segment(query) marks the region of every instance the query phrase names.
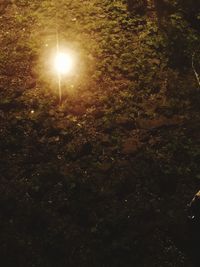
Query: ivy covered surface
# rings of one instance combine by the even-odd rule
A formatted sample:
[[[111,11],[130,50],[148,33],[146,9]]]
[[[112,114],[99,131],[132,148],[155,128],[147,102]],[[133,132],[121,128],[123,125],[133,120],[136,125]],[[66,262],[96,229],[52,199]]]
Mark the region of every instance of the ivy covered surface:
[[[199,33],[193,22],[185,15],[185,10],[179,7],[159,18],[160,13],[149,7],[144,15],[128,11],[125,1],[94,0],[74,1],[65,0],[55,1],[19,0],[15,1],[0,1],[0,181],[0,264],[5,267],[19,266],[50,267],[76,266],[85,267],[116,267],[149,266],[156,267],[193,266],[198,254],[197,239],[192,228],[187,221],[186,205],[199,189],[200,174],[199,165],[200,152],[199,141],[199,85],[195,75],[199,68]],[[67,47],[76,53],[77,59],[75,76],[63,77],[62,83],[63,97],[59,104],[57,78],[51,66],[51,58],[56,49],[56,37],[58,33],[61,48]],[[199,17],[195,12],[195,24]]]

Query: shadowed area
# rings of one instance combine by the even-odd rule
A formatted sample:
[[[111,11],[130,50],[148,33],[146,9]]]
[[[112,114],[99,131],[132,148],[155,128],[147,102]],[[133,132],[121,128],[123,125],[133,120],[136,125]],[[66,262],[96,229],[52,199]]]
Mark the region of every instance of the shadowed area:
[[[139,1],[77,0],[43,1],[31,0],[6,1],[0,0],[0,265],[4,267],[130,267],[134,266],[143,267],[186,267],[199,266],[199,220],[192,221],[188,217],[187,205],[199,189],[200,181],[199,163],[200,155],[199,84],[198,80],[199,66],[199,32],[198,27],[200,7],[194,0],[189,4],[183,1]],[[194,214],[200,214],[198,204]]]

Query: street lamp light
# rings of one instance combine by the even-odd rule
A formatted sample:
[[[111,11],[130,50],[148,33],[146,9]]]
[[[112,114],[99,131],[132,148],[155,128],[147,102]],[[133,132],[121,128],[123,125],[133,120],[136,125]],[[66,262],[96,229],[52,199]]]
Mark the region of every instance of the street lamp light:
[[[68,75],[72,74],[75,64],[75,59],[72,52],[63,52],[57,51],[56,55],[55,56],[54,64],[55,70],[58,76],[59,97],[60,103],[62,99],[62,93],[61,82],[62,76],[67,75]]]

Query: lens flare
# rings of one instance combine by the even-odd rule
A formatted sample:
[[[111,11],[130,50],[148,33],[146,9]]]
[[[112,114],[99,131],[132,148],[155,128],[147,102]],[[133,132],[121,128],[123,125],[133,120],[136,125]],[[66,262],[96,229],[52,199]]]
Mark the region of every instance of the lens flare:
[[[66,53],[60,52],[56,54],[55,59],[55,68],[58,74],[62,75],[66,74],[70,74],[72,72],[74,65],[74,60],[73,56],[69,53]]]

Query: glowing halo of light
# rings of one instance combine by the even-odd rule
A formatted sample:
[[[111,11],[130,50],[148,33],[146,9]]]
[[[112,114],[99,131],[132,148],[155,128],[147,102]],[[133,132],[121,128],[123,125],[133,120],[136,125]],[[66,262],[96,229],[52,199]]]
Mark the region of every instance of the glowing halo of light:
[[[56,72],[59,74],[57,75],[65,75],[69,74],[73,71],[74,65],[74,58],[72,54],[68,52],[57,52],[55,56],[54,64]]]

